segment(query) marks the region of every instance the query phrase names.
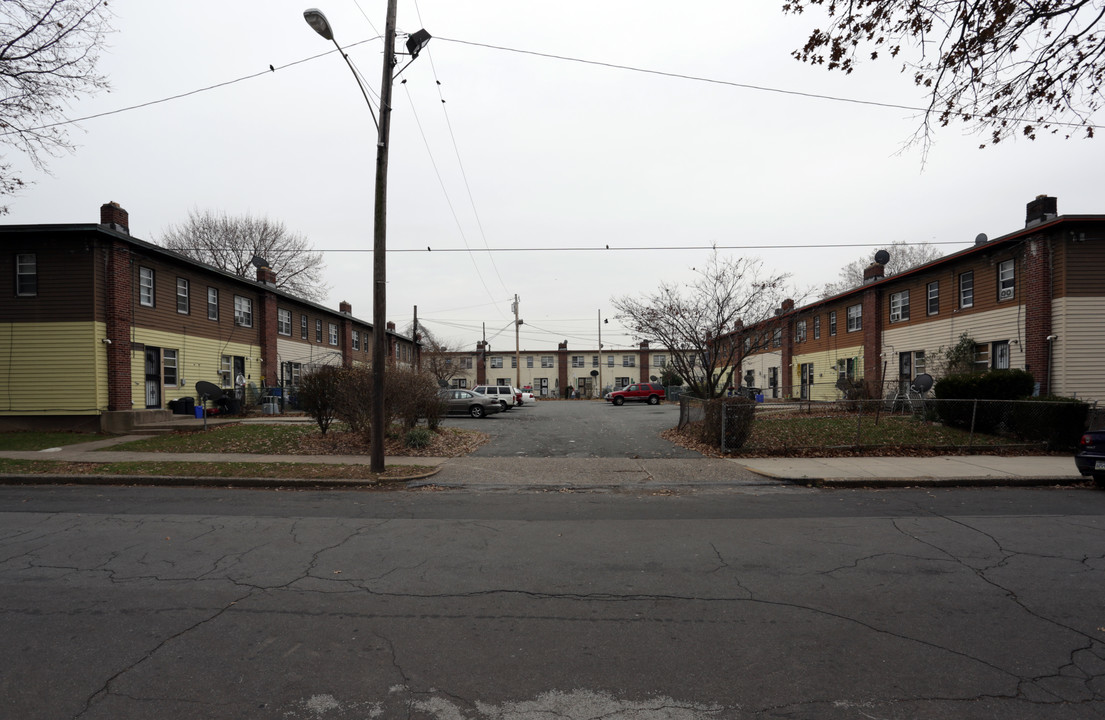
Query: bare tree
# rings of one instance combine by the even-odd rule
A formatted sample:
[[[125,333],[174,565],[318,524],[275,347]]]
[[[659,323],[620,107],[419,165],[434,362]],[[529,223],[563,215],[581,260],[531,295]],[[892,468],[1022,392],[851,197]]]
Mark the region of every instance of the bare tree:
[[[890,257],[884,268],[885,277],[897,274],[940,258],[942,254],[937,248],[926,243],[918,244],[908,244],[903,241],[893,242],[887,249]],[[862,286],[864,282],[863,272],[871,263],[870,257],[862,257],[840,268],[838,281],[826,284],[820,294],[823,299]]]
[[[798,60],[851,74],[861,58],[901,60],[902,70],[928,96],[922,122],[913,140],[930,141],[934,125],[945,126],[957,119],[977,131],[988,131],[993,144],[1018,132],[1033,140],[1038,132],[1063,133],[1067,138],[1078,129],[1093,137],[1092,114],[1101,107],[1105,74],[1105,34],[1101,1],[1079,0],[923,0],[912,2],[889,0],[784,0],[783,12],[799,14],[818,5],[829,15],[827,29],[813,29],[804,47],[792,53]]]
[[[75,150],[67,135],[64,109],[76,99],[107,88],[107,80],[96,72],[101,47],[110,29],[108,4],[99,0],[3,0],[0,4],[0,134],[3,144],[25,155],[37,170],[46,171],[46,158]],[[15,195],[26,183],[0,154],[0,196]],[[0,215],[8,212],[7,206],[0,206]]]
[[[275,273],[277,287],[303,298],[318,302],[325,298],[329,288],[321,282],[324,265],[321,253],[313,251],[305,236],[289,231],[282,222],[247,215],[235,217],[219,212],[191,210],[186,224],[168,227],[158,241],[164,247],[245,278],[256,278],[252,260],[256,256],[264,258]]]
[[[434,377],[440,387],[448,387],[449,383],[457,374],[460,368],[456,360],[455,353],[459,352],[461,348],[459,344],[439,338],[421,323],[418,328],[418,336],[415,340],[421,342],[421,367],[422,371]],[[414,332],[413,324],[407,326],[406,333],[413,338]]]
[[[770,333],[750,338],[747,344],[736,339],[743,327],[770,321],[787,293],[786,285],[789,275],[767,275],[760,260],[745,258],[722,258],[715,252],[705,268],[696,269],[697,279],[683,286],[664,283],[654,292],[638,298],[625,297],[611,299],[619,318],[634,336],[669,349],[674,370],[688,383],[692,395],[707,399],[720,396],[725,386],[727,370],[734,368],[748,355],[762,348],[770,337]]]

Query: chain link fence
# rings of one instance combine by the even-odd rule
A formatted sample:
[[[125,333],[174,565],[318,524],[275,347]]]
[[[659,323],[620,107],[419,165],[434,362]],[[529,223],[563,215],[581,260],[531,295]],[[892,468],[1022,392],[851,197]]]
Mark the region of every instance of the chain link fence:
[[[919,450],[949,452],[982,452],[998,450],[1064,450],[1073,448],[1085,427],[1105,421],[1095,404],[1030,400],[1004,401],[980,400],[939,400],[920,396],[826,402],[757,403],[743,398],[701,399],[685,396],[680,398],[679,431],[693,435],[726,453],[781,455],[810,454],[828,450],[838,451]]]

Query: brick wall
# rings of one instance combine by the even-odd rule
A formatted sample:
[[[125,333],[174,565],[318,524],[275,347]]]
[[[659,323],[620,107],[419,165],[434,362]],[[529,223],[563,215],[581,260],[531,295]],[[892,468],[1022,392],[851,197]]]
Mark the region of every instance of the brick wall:
[[[1052,333],[1052,299],[1051,240],[1038,236],[1027,241],[1024,257],[1025,327],[1025,358],[1026,368],[1040,385],[1040,394],[1049,394],[1050,343],[1046,339]]]
[[[863,292],[862,307],[862,328],[864,343],[863,377],[869,383],[875,383],[877,387],[881,388],[883,380],[883,360],[881,356],[882,322],[882,316],[880,312],[882,294],[878,288],[868,288]],[[845,315],[844,323],[848,322]]]
[[[133,320],[134,290],[129,247],[120,242],[112,242],[105,248],[107,268],[106,279],[106,327],[107,337],[111,342],[107,347],[108,411],[132,410],[131,331]]]

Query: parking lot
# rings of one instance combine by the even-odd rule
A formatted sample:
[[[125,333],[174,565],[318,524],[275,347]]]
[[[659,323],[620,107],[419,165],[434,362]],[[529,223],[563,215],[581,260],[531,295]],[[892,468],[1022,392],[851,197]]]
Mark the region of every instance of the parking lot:
[[[474,453],[472,457],[655,458],[701,458],[701,454],[677,446],[659,437],[660,432],[677,424],[679,413],[679,404],[666,402],[656,406],[632,402],[618,408],[606,402],[586,400],[550,400],[531,403],[480,419],[450,417],[443,422],[447,425],[479,430],[492,435],[492,441]]]

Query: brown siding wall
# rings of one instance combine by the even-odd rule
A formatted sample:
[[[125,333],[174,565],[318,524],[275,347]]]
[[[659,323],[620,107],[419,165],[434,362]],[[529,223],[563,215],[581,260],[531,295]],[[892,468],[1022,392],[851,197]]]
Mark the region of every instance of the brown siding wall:
[[[94,295],[96,254],[92,248],[91,238],[74,237],[73,233],[53,235],[45,233],[20,236],[5,236],[0,254],[3,269],[0,273],[0,295],[6,299],[0,306],[0,322],[50,322],[91,321],[95,319],[96,304],[91,301]],[[37,284],[37,297],[15,297],[15,256],[24,253],[36,254]]]
[[[1056,297],[1089,297],[1105,295],[1105,238],[1093,238],[1075,241],[1067,237],[1053,244],[1060,249],[1056,254],[1056,267],[1063,267],[1065,282],[1061,288],[1057,288]]]

